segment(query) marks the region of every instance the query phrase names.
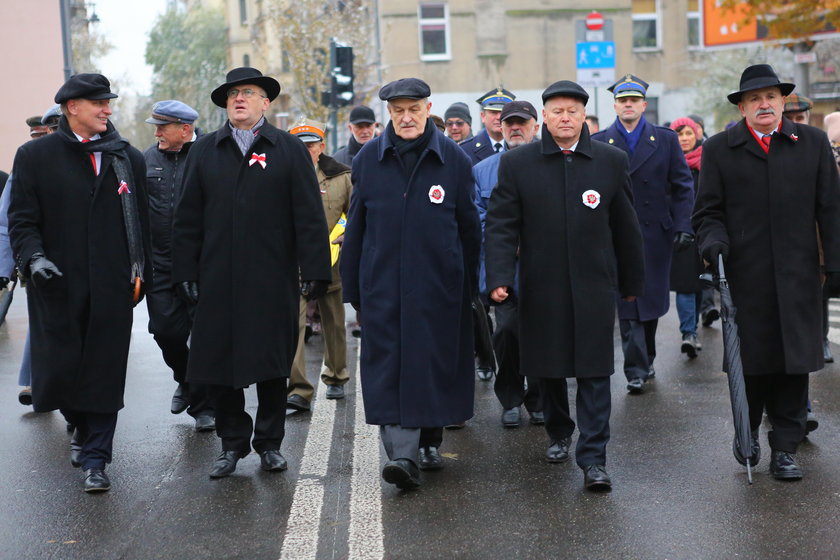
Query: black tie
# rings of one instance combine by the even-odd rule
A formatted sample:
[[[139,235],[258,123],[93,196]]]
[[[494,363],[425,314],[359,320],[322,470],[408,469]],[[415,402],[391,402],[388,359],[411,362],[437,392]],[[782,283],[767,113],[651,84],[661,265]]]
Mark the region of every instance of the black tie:
[[[498,153],[500,152],[502,148],[502,144],[498,142],[494,144],[495,152]]]

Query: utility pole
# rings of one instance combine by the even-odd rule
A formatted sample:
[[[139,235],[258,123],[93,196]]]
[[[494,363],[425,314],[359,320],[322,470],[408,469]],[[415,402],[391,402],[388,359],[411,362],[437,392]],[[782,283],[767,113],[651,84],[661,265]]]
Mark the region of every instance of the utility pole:
[[[60,6],[60,16],[62,36],[64,71],[64,81],[68,80],[74,73],[72,63],[72,46],[71,37],[72,31],[71,26],[70,3],[73,0],[59,0]]]

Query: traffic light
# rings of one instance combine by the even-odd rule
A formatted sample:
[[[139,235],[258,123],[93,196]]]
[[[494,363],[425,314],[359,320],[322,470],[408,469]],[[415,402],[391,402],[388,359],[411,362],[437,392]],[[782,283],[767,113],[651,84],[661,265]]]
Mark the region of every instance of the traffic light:
[[[333,39],[331,43],[331,92],[336,107],[351,105],[354,100],[354,82],[353,60],[354,56],[352,47],[341,44]]]

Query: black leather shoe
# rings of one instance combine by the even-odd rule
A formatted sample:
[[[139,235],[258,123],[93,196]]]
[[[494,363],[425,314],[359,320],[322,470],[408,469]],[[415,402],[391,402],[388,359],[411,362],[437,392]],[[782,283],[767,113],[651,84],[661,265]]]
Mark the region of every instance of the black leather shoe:
[[[750,461],[751,466],[756,466],[760,460],[761,456],[761,450],[758,435],[758,430],[756,430],[751,433],[751,453],[752,455]],[[740,448],[737,437],[734,437],[732,446],[733,454],[737,462],[746,467],[746,460]]]
[[[829,341],[827,339],[823,341],[823,345],[824,363],[834,363],[834,358],[831,350]]]
[[[173,395],[171,402],[171,407],[170,409],[172,414],[179,414],[185,411],[189,407],[189,403],[187,399],[187,384],[179,383]]]
[[[720,318],[720,313],[715,307],[701,313],[701,322],[704,327],[710,327],[714,322]]]
[[[407,490],[416,488],[420,486],[419,471],[418,467],[409,459],[400,458],[395,460],[388,461],[385,465],[382,471],[382,477],[385,482],[396,485],[398,489]]]
[[[466,424],[466,421],[460,423],[447,425],[446,424],[445,429],[450,430],[459,430],[465,428]]]
[[[419,469],[426,471],[443,469],[443,461],[441,456],[437,447],[431,446],[426,447],[421,447],[419,450]]]
[[[305,399],[301,396],[297,394],[291,394],[287,399],[287,409],[291,409],[302,412],[310,411],[311,407],[310,403]]]
[[[543,411],[529,411],[530,420],[530,424],[535,425],[544,425],[545,419]]]
[[[817,430],[819,426],[819,423],[817,418],[813,412],[809,410],[807,413],[806,424],[806,431],[805,435],[807,436],[809,433]]]
[[[688,358],[692,359],[696,358],[698,354],[698,350],[697,339],[696,334],[687,333],[682,336],[681,352],[687,354]]]
[[[268,450],[260,453],[261,468],[266,471],[273,472],[287,470],[287,462],[280,452],[279,450]]]
[[[70,443],[70,459],[71,465],[75,468],[79,468],[81,465],[79,459],[80,453],[82,449],[83,438],[77,428],[73,433]]]
[[[248,452],[228,451],[223,451],[214,462],[209,474],[210,478],[220,478],[227,477],[235,471],[238,460],[248,454]]]
[[[655,378],[656,376],[656,371],[653,365],[649,366],[648,374],[646,378],[646,380],[650,380]]]
[[[504,427],[514,428],[519,426],[521,421],[521,412],[519,407],[513,407],[515,408],[505,409],[501,417],[501,421]]]
[[[627,389],[630,394],[642,394],[644,391],[644,381],[638,378],[628,381],[627,385]]]
[[[476,372],[478,379],[482,381],[490,381],[493,377],[494,373],[492,369],[482,368],[477,368]]]
[[[32,392],[31,387],[27,386],[19,391],[18,397],[19,403],[25,406],[29,406],[32,405]]]
[[[770,472],[772,476],[778,480],[798,480],[802,478],[803,474],[796,462],[795,458],[795,454],[780,451],[772,450],[770,466]]]
[[[570,438],[566,438],[559,441],[552,441],[545,454],[547,462],[552,463],[560,463],[568,461],[570,457],[569,452]]]
[[[325,395],[327,399],[331,399],[336,400],[345,398],[345,391],[343,385],[328,385],[326,389]]]
[[[88,493],[96,493],[108,491],[111,487],[110,481],[104,470],[96,468],[85,470],[84,487],[84,491]]]
[[[599,465],[591,465],[583,468],[584,476],[584,485],[587,490],[594,491],[607,491],[611,490],[612,483],[610,478],[606,471],[605,466]]]
[[[215,430],[215,418],[212,416],[206,415],[202,415],[195,418],[195,430],[198,432],[209,432]]]

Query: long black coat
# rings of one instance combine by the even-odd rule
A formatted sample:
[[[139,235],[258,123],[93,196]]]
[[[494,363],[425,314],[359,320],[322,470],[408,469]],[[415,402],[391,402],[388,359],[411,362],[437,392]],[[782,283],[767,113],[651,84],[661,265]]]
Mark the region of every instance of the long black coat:
[[[670,304],[669,281],[674,237],[676,232],[691,232],[691,213],[694,201],[693,181],[675,132],[667,128],[655,126],[646,121],[635,151],[631,154],[622,134],[618,129],[618,119],[609,127],[592,135],[592,139],[611,144],[628,153],[635,207],[644,240],[645,254],[645,293],[634,302],[618,301],[618,318],[645,321],[655,319],[667,313]]]
[[[433,427],[458,423],[472,417],[474,393],[473,332],[470,298],[477,286],[477,271],[481,236],[478,214],[473,201],[474,184],[469,159],[454,142],[435,130],[411,177],[407,176],[397,158],[387,133],[367,143],[354,159],[352,171],[353,191],[340,263],[344,301],[360,304],[363,330],[360,367],[367,423],[373,424],[397,424],[407,427]],[[433,199],[433,187],[443,188],[442,197]]]
[[[199,299],[195,312],[187,374],[187,381],[236,387],[288,376],[297,344],[300,279],[331,281],[328,233],[315,172],[308,152],[300,140],[266,122],[251,147],[243,157],[227,125],[198,139],[190,150],[185,171],[183,194],[175,209],[173,241],[173,282],[198,281]],[[264,154],[266,166],[250,163],[253,154]]]
[[[89,154],[85,153],[62,117],[59,131],[20,146],[15,159],[13,189],[9,215],[11,243],[20,269],[28,273],[28,262],[34,253],[41,252],[64,273],[42,288],[28,283],[27,293],[32,351],[33,407],[38,412],[62,408],[85,412],[112,413],[122,408],[133,313],[133,289],[122,209],[112,157],[104,152],[99,175],[94,174]],[[140,151],[127,147],[133,178],[130,188],[135,192],[144,237],[146,290],[151,287],[152,272],[148,238],[148,217],[145,192],[145,163]],[[118,134],[109,122],[108,133]]]
[[[736,320],[741,341],[741,354],[745,375],[812,372],[823,368],[820,272],[816,225],[821,229],[826,271],[840,271],[840,182],[827,137],[822,130],[783,119],[780,133],[774,134],[769,153],[765,154],[743,120],[735,126],[712,137],[704,143],[699,189],[693,221],[701,251],[718,241],[729,245],[726,271],[737,312]]]
[[[519,253],[519,293],[521,373],[526,376],[553,378],[568,377],[602,377],[614,374],[615,292],[628,296],[642,294],[645,274],[643,241],[633,204],[627,157],[621,150],[591,140],[585,126],[574,154],[564,155],[544,126],[541,141],[522,146],[502,155],[497,186],[490,198],[485,231],[487,286],[490,291],[501,286],[514,286],[518,249]]]
[[[677,293],[698,293],[705,287],[699,277],[705,272],[705,266],[699,252],[696,240],[683,249],[674,248],[672,258],[670,278],[670,290]],[[699,170],[691,169],[696,195],[699,184]]]

